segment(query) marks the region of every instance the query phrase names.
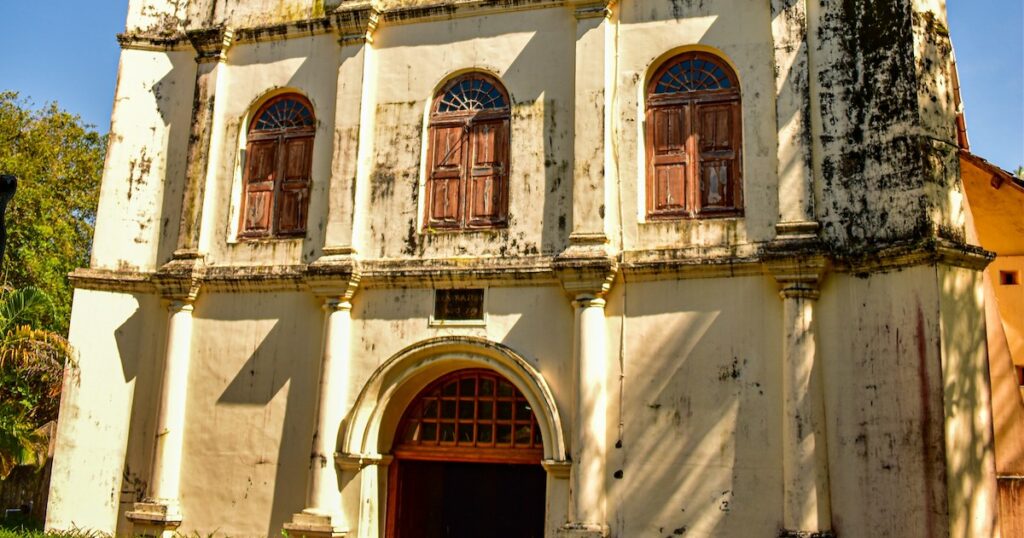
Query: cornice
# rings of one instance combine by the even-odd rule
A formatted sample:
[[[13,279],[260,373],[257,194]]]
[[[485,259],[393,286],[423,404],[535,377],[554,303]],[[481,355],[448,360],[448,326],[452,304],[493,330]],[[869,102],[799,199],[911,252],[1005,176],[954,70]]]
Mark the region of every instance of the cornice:
[[[356,288],[430,288],[469,284],[496,286],[549,286],[561,284],[570,295],[605,293],[620,271],[631,282],[681,279],[721,278],[770,274],[782,281],[794,280],[787,275],[820,274],[824,271],[864,276],[924,265],[941,265],[981,271],[995,258],[994,254],[978,247],[941,239],[929,239],[889,246],[868,252],[836,255],[817,243],[813,246],[770,248],[773,244],[749,245],[736,249],[665,249],[628,251],[614,257],[596,254],[589,256],[536,256],[509,258],[494,257],[393,260],[355,260],[349,257],[330,256],[308,265],[207,266],[201,260],[185,259],[172,261],[155,272],[130,269],[77,269],[68,276],[76,289],[145,294],[158,293],[168,298],[194,299],[201,289],[205,292],[247,292],[308,291],[327,297],[350,298]]]
[[[344,45],[362,42],[372,43],[373,32],[380,23],[398,25],[488,15],[497,13],[550,8],[564,5],[564,0],[466,0],[422,5],[397,6],[380,10],[369,2],[344,3],[332,12],[320,17],[269,25],[242,27],[235,29],[232,43],[256,43],[320,35],[336,32],[339,36],[339,42]],[[220,27],[191,30],[185,33],[168,34],[164,33],[130,32],[120,34],[116,37],[122,49],[158,51],[188,50],[191,46],[192,36],[224,31]],[[586,7],[601,5],[597,9],[605,10],[609,2],[597,2]]]
[[[128,293],[151,294],[156,293],[156,287],[153,278],[154,273],[122,269],[105,269],[79,268],[68,274],[71,285],[76,289]]]

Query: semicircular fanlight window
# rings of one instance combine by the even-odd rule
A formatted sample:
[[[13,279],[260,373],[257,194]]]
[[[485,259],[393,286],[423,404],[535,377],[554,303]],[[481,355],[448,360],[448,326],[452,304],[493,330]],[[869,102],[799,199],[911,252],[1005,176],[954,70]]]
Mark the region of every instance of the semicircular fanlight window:
[[[454,84],[442,97],[438,105],[438,113],[450,112],[475,111],[507,108],[507,102],[502,92],[491,81],[481,78],[465,78]]]
[[[261,112],[254,123],[253,131],[271,131],[310,127],[314,126],[314,117],[312,112],[306,104],[296,98],[286,98],[275,101]]]
[[[486,370],[462,370],[437,381],[426,388],[408,408],[398,431],[397,448],[414,449],[445,448],[446,450],[471,449],[509,449],[534,451],[543,449],[542,436],[533,410],[529,402],[515,386],[499,374]]]
[[[721,65],[706,58],[698,57],[689,57],[677,61],[669,67],[663,71],[656,84],[654,94],[668,94],[707,90],[732,89],[734,85],[727,72]]]

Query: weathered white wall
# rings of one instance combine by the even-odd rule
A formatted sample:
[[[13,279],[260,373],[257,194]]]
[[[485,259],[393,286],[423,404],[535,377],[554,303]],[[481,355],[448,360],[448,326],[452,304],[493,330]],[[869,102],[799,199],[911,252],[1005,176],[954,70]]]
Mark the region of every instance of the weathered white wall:
[[[569,443],[577,399],[573,308],[550,266],[569,245],[574,215],[602,218],[623,267],[607,296],[607,519],[614,536],[776,536],[784,526],[783,303],[768,266],[749,261],[774,239],[780,215],[774,24],[770,3],[741,0],[710,2],[620,1],[609,19],[577,21],[573,6],[518,6],[450,17],[446,6],[416,20],[384,14],[369,43],[283,25],[322,15],[338,3],[331,1],[240,2],[132,0],[127,30],[173,40],[176,32],[226,24],[237,29],[275,24],[231,45],[217,71],[209,152],[198,244],[206,265],[229,275],[271,265],[266,277],[202,290],[195,304],[181,476],[182,531],[247,536],[275,535],[305,504],[323,338],[323,300],[294,282],[271,284],[277,274],[321,260],[325,247],[351,246],[370,272],[352,300],[351,357],[344,390],[354,397],[383,363],[411,344],[441,336],[472,336],[507,345],[537,369],[550,388]],[[960,198],[956,163],[947,162],[950,113],[947,74],[935,64],[946,49],[941,1],[907,0],[868,11],[809,2],[808,6],[812,140],[786,143],[811,148],[823,254],[872,266],[863,271],[842,265],[826,277],[814,314],[825,399],[825,428],[833,527],[840,536],[991,536],[990,449],[980,370],[980,302],[975,274],[900,258],[887,268],[857,253],[899,241],[958,236]],[[177,244],[196,74],[194,54],[185,40],[124,50],[91,267],[130,292],[77,291],[71,338],[83,361],[65,396],[48,527],[128,531],[123,512],[146,494],[168,314],[152,285],[130,284],[127,274],[177,270],[168,263]],[[744,217],[645,222],[643,93],[659,63],[684,50],[715,51],[737,71],[742,92]],[[447,78],[473,68],[497,75],[512,97],[509,228],[465,233],[424,233],[421,225],[427,107]],[[264,100],[283,91],[298,91],[311,100],[317,119],[307,236],[300,239],[237,241],[247,121]],[[434,285],[485,285],[457,272],[513,262],[532,265],[540,280],[488,283],[486,325],[479,327],[430,327]],[[593,62],[593,51],[579,49],[580,27],[590,45],[602,31],[606,88],[577,92],[580,62]],[[548,530],[565,523],[568,479],[549,480]],[[379,521],[346,490],[346,511],[365,537]],[[369,497],[384,482],[375,466],[357,478]],[[389,280],[430,264],[444,265],[432,278]],[[645,271],[626,262],[657,257],[670,262]],[[706,267],[711,260],[736,265],[736,275]],[[573,191],[585,180],[610,192]],[[671,265],[686,257],[704,265],[687,269]],[[420,3],[398,0],[377,6],[386,10]],[[857,72],[863,61],[883,68]]]
[[[68,370],[63,391],[47,513],[47,527],[91,529],[109,533],[127,531],[118,516],[144,495],[152,457],[155,407],[155,398],[148,397],[160,389],[154,372],[160,372],[166,316],[158,298],[152,296],[77,290],[70,337],[78,359]]]
[[[609,473],[609,522],[614,536],[752,536],[777,534],[781,521],[782,497],[781,315],[782,303],[770,278],[754,277],[617,283],[608,304],[612,395],[609,411]]]
[[[169,260],[177,238],[194,83],[196,67],[193,54],[186,52],[157,52],[125,49],[122,54],[103,179],[92,254],[92,268],[151,271]]]

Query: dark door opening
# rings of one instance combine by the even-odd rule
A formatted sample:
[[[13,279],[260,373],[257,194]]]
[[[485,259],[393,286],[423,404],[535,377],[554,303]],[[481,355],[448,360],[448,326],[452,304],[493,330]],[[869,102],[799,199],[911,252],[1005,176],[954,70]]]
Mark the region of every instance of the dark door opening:
[[[389,538],[542,538],[544,530],[545,494],[546,475],[541,465],[532,465],[402,460],[393,461],[392,478],[395,482],[390,510],[389,525],[393,530]]]

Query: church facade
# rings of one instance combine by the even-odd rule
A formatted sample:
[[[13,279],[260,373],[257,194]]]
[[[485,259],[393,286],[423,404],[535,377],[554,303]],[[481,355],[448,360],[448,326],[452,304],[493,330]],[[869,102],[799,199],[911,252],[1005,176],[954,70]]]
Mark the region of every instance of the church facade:
[[[952,52],[942,0],[812,2],[801,0],[509,0],[493,1],[131,0],[125,34],[91,265],[71,275],[76,290],[70,338],[80,357],[67,374],[58,433],[46,527],[156,536],[181,532],[232,536],[495,537],[813,536],[988,537],[1000,534],[981,275],[992,255],[967,241],[957,142]]]

